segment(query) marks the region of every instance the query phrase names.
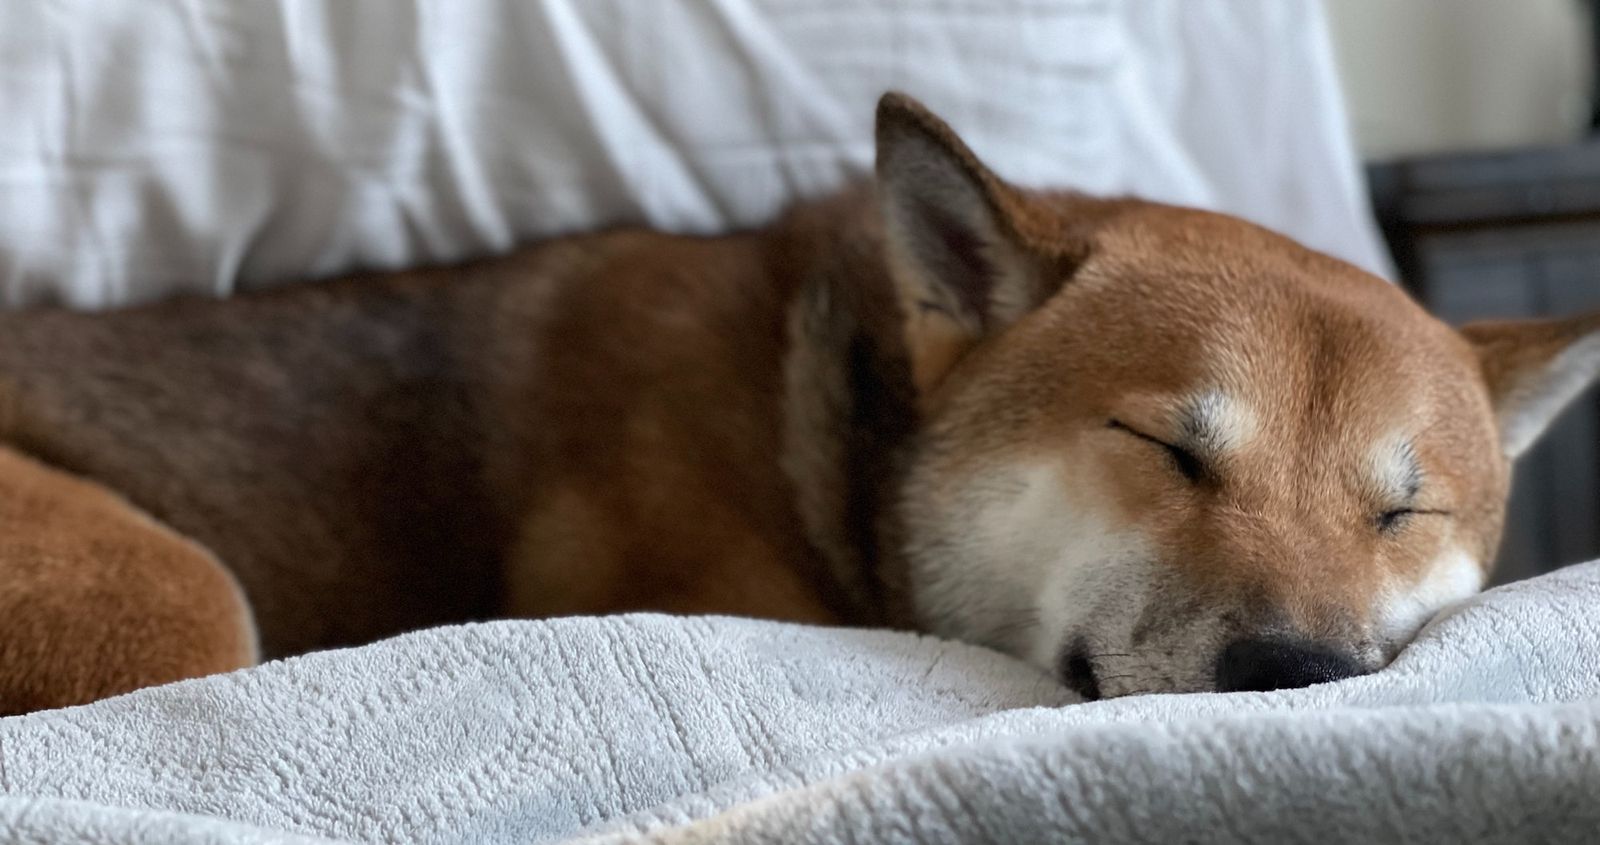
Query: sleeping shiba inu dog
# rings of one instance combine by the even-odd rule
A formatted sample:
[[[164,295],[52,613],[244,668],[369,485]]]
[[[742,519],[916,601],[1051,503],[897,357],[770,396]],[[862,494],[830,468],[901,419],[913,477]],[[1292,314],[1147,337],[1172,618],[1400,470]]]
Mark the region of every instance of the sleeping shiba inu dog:
[[[1499,539],[1512,461],[1600,369],[1600,317],[1445,327],[1385,281],[1231,217],[1137,201],[1018,189],[996,178],[939,119],[901,95],[879,104],[875,183],[803,205],[765,230],[708,239],[623,231],[560,239],[466,266],[361,276],[218,301],[185,300],[94,315],[44,309],[0,316],[0,711],[29,711],[455,620],[648,610],[914,628],[995,647],[1033,662],[1091,698],[1168,691],[1278,689],[1380,669],[1440,607],[1480,589]]]

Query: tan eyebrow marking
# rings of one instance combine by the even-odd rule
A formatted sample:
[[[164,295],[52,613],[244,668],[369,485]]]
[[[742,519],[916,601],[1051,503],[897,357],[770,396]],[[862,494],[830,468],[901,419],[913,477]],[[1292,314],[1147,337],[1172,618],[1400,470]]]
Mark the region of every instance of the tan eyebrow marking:
[[[1207,455],[1218,455],[1242,449],[1255,435],[1258,423],[1255,415],[1248,406],[1219,389],[1210,389],[1196,395],[1183,404],[1178,414],[1178,440],[1186,447]]]
[[[1425,481],[1425,475],[1412,441],[1406,437],[1394,437],[1379,445],[1372,454],[1372,469],[1371,478],[1382,501],[1400,504],[1408,504],[1414,501],[1420,492]]]

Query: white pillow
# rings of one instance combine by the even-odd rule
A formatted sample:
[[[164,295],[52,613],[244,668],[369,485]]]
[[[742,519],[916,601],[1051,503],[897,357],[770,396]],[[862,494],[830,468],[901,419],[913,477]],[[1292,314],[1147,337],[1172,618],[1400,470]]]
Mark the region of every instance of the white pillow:
[[[1126,4],[1080,0],[581,0],[256,0],[246,3],[56,1],[0,5],[0,303],[14,305],[56,298],[86,308],[320,276],[363,267],[396,267],[503,250],[532,237],[629,221],[696,233],[759,224],[796,198],[827,190],[870,164],[872,106],[883,89],[904,88],[943,114],[999,172],[1023,183],[1142,195],[1238,212],[1370,268],[1384,269],[1348,140],[1320,7],[1312,0],[1143,0]]]

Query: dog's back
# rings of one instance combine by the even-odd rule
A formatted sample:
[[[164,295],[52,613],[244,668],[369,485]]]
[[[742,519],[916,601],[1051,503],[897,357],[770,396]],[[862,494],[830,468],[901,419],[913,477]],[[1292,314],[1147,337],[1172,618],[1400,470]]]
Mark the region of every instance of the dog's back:
[[[0,317],[0,398],[6,402],[5,441],[46,462],[104,484],[217,554],[239,576],[254,606],[270,654],[369,639],[383,630],[487,612],[495,539],[505,532],[484,482],[486,393],[466,354],[489,333],[481,321],[495,292],[486,275],[442,283],[428,272],[247,296],[226,303],[190,299],[99,316],[39,310]]]
[[[536,323],[571,277],[587,272],[641,236],[620,235],[563,242],[460,268],[360,277],[248,295],[224,302],[191,299],[95,315],[41,309],[0,316],[0,441],[53,465],[97,481],[213,551],[240,579],[252,603],[268,656],[366,640],[421,625],[486,616],[496,609],[499,557],[513,530],[513,511],[528,480],[504,469],[529,457],[521,403],[537,374]]]
[[[804,540],[779,478],[779,400],[789,274],[773,271],[777,233],[701,238],[621,231],[552,241],[498,259],[400,274],[373,274],[216,300],[187,299],[99,315],[41,309],[0,315],[0,442],[68,472],[94,480],[213,552],[239,580],[251,603],[265,657],[367,641],[403,630],[512,612],[533,615],[676,607],[711,601],[777,616],[822,618],[805,585],[783,583]],[[531,586],[502,570],[509,554]]]

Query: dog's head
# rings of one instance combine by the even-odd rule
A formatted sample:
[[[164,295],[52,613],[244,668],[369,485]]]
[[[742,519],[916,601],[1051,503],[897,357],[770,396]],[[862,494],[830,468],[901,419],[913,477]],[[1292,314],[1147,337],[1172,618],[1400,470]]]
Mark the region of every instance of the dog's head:
[[[996,646],[1044,666],[1093,698],[1146,692],[1288,688],[1344,677],[1382,667],[1439,608],[1480,589],[1500,538],[1512,460],[1600,370],[1600,316],[1562,322],[1478,325],[1457,331],[1428,316],[1397,287],[1258,227],[1226,216],[1129,200],[1105,201],[1015,189],[990,173],[944,124],[909,99],[890,94],[878,112],[878,182],[888,258],[905,317],[905,339],[924,418],[898,500],[912,604],[921,623],[935,632]]]

